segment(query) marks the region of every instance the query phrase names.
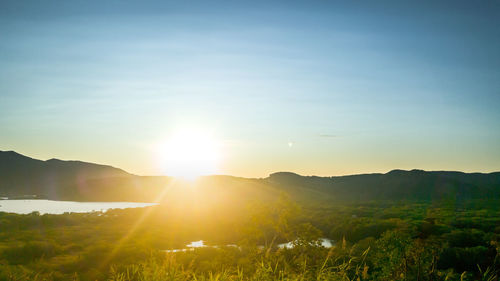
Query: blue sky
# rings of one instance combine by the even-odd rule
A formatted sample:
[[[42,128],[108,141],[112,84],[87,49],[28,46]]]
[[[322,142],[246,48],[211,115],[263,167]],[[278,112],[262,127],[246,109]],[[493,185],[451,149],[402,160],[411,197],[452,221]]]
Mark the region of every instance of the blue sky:
[[[303,174],[334,175],[368,172],[384,172],[396,168],[410,169],[480,171],[500,171],[500,4],[494,2],[450,1],[282,1],[108,1],[104,4],[99,1],[1,1],[0,9],[0,149],[17,151],[38,158],[77,159],[114,165],[138,174],[161,174],[155,163],[155,146],[181,127],[201,128],[212,131],[223,147],[224,154],[219,173],[263,177],[272,172],[286,170]]]

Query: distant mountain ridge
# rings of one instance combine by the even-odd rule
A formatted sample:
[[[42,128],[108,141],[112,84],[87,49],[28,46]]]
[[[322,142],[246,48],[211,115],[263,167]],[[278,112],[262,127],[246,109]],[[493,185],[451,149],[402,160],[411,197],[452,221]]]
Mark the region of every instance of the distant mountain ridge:
[[[428,200],[449,198],[460,199],[480,199],[485,198],[500,199],[500,172],[486,173],[467,173],[451,171],[425,171],[416,169],[411,171],[399,170],[393,170],[385,174],[379,173],[329,177],[303,176],[287,172],[271,174],[267,181],[282,186],[298,186],[319,192],[327,196],[343,200],[365,201],[370,200]]]
[[[121,195],[124,191],[110,185],[117,181],[134,182],[138,177],[115,167],[79,161],[65,161],[57,159],[52,159],[44,161],[25,156],[13,151],[0,151],[0,195],[4,196],[37,195],[44,198],[57,199],[87,200],[94,200],[98,199],[115,201],[115,198],[125,198]],[[102,181],[109,182],[110,186],[102,190]],[[101,186],[100,191],[93,187]],[[110,193],[116,191],[115,195],[103,193]]]
[[[229,176],[208,176],[201,179],[198,184],[198,192],[220,204],[252,200],[266,200],[277,197],[283,190],[296,200],[310,203],[346,201],[395,200],[426,200],[449,199],[459,200],[474,199],[500,199],[500,172],[488,173],[468,173],[448,171],[394,170],[384,174],[380,173],[330,177],[304,176],[288,172],[273,173],[267,178],[257,179],[241,178]],[[172,184],[172,178],[159,176],[146,177],[134,175],[114,167],[78,161],[67,161],[52,159],[44,161],[31,158],[12,151],[0,151],[0,196],[37,195],[44,198],[60,200],[95,201],[149,201],[168,200],[175,201],[181,194]]]

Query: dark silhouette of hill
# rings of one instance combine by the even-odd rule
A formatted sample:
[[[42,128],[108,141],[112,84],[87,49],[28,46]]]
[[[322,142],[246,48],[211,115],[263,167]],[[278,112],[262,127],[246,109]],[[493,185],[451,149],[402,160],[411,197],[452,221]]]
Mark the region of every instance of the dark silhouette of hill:
[[[0,151],[0,195],[10,197],[29,195],[36,195],[43,198],[73,200],[83,200],[114,201],[137,198],[133,201],[145,200],[139,191],[148,187],[150,182],[165,180],[147,177],[139,177],[128,173],[120,169],[109,166],[77,161],[65,161],[54,159],[43,161],[31,158],[12,151]]]
[[[293,173],[283,172],[271,174],[266,180],[273,185],[284,188],[306,190],[317,193],[317,197],[322,197],[328,200],[343,200],[356,201],[379,200],[423,200],[446,199],[500,199],[500,172],[490,173],[468,173],[449,171],[433,171],[413,170],[409,171],[399,170],[394,170],[384,174],[366,174],[331,177],[301,176]]]
[[[221,204],[240,205],[250,200],[266,201],[275,198],[284,191],[296,200],[307,203],[383,200],[431,200],[452,199],[456,200],[479,199],[500,199],[500,172],[490,173],[468,173],[444,171],[394,170],[384,174],[366,174],[330,177],[304,176],[287,172],[279,172],[262,179],[252,179],[227,176],[212,176],[202,177],[194,188],[168,177],[147,177],[134,175],[114,167],[78,161],[65,161],[54,159],[43,161],[24,156],[12,151],[0,151],[0,196],[9,196],[35,195],[39,197],[60,200],[101,201],[166,201],[172,204],[182,204],[184,198],[196,198],[212,204]]]

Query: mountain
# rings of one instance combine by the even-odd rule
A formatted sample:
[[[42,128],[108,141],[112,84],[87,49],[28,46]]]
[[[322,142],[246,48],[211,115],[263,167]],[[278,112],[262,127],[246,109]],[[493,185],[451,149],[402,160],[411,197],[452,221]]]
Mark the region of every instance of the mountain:
[[[45,161],[34,159],[17,153],[13,151],[0,151],[0,196],[11,197],[29,195],[36,195],[40,197],[53,199],[113,201],[128,199],[134,196],[142,200],[140,193],[133,189],[140,189],[148,186],[148,177],[139,177],[128,173],[120,169],[109,166],[77,161],[64,161],[56,159],[52,159]]]
[[[468,173],[444,171],[394,170],[384,174],[366,174],[330,177],[304,176],[287,172],[279,172],[262,179],[253,179],[228,176],[212,176],[202,177],[194,187],[167,177],[147,177],[134,175],[114,167],[78,161],[65,161],[54,159],[44,161],[31,158],[12,151],[0,151],[0,196],[11,196],[36,195],[40,197],[58,200],[101,201],[164,201],[169,203],[182,205],[187,199],[195,199],[208,204],[220,204],[239,205],[252,200],[265,201],[277,198],[281,192],[285,192],[298,201],[306,203],[321,203],[350,201],[354,202],[376,200],[431,200],[452,199],[456,200],[500,198],[500,172],[490,173]]]
[[[328,200],[351,201],[386,200],[424,200],[447,199],[484,199],[491,198],[500,199],[500,172],[490,173],[468,173],[449,171],[433,171],[413,170],[409,171],[399,170],[394,170],[384,174],[366,174],[331,177],[301,176],[296,174],[284,172],[271,174],[266,180],[272,185],[283,188],[294,189],[298,188],[317,193],[319,197],[328,198]]]

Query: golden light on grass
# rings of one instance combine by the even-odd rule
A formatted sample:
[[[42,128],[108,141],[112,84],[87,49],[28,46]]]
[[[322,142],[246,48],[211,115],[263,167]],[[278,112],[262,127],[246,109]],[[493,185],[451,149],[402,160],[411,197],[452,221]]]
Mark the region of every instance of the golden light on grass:
[[[184,130],[174,134],[165,142],[161,144],[158,152],[159,162],[165,175],[171,176],[185,180],[192,181],[201,176],[214,174],[218,172],[220,158],[220,145],[212,135],[202,130]]]

